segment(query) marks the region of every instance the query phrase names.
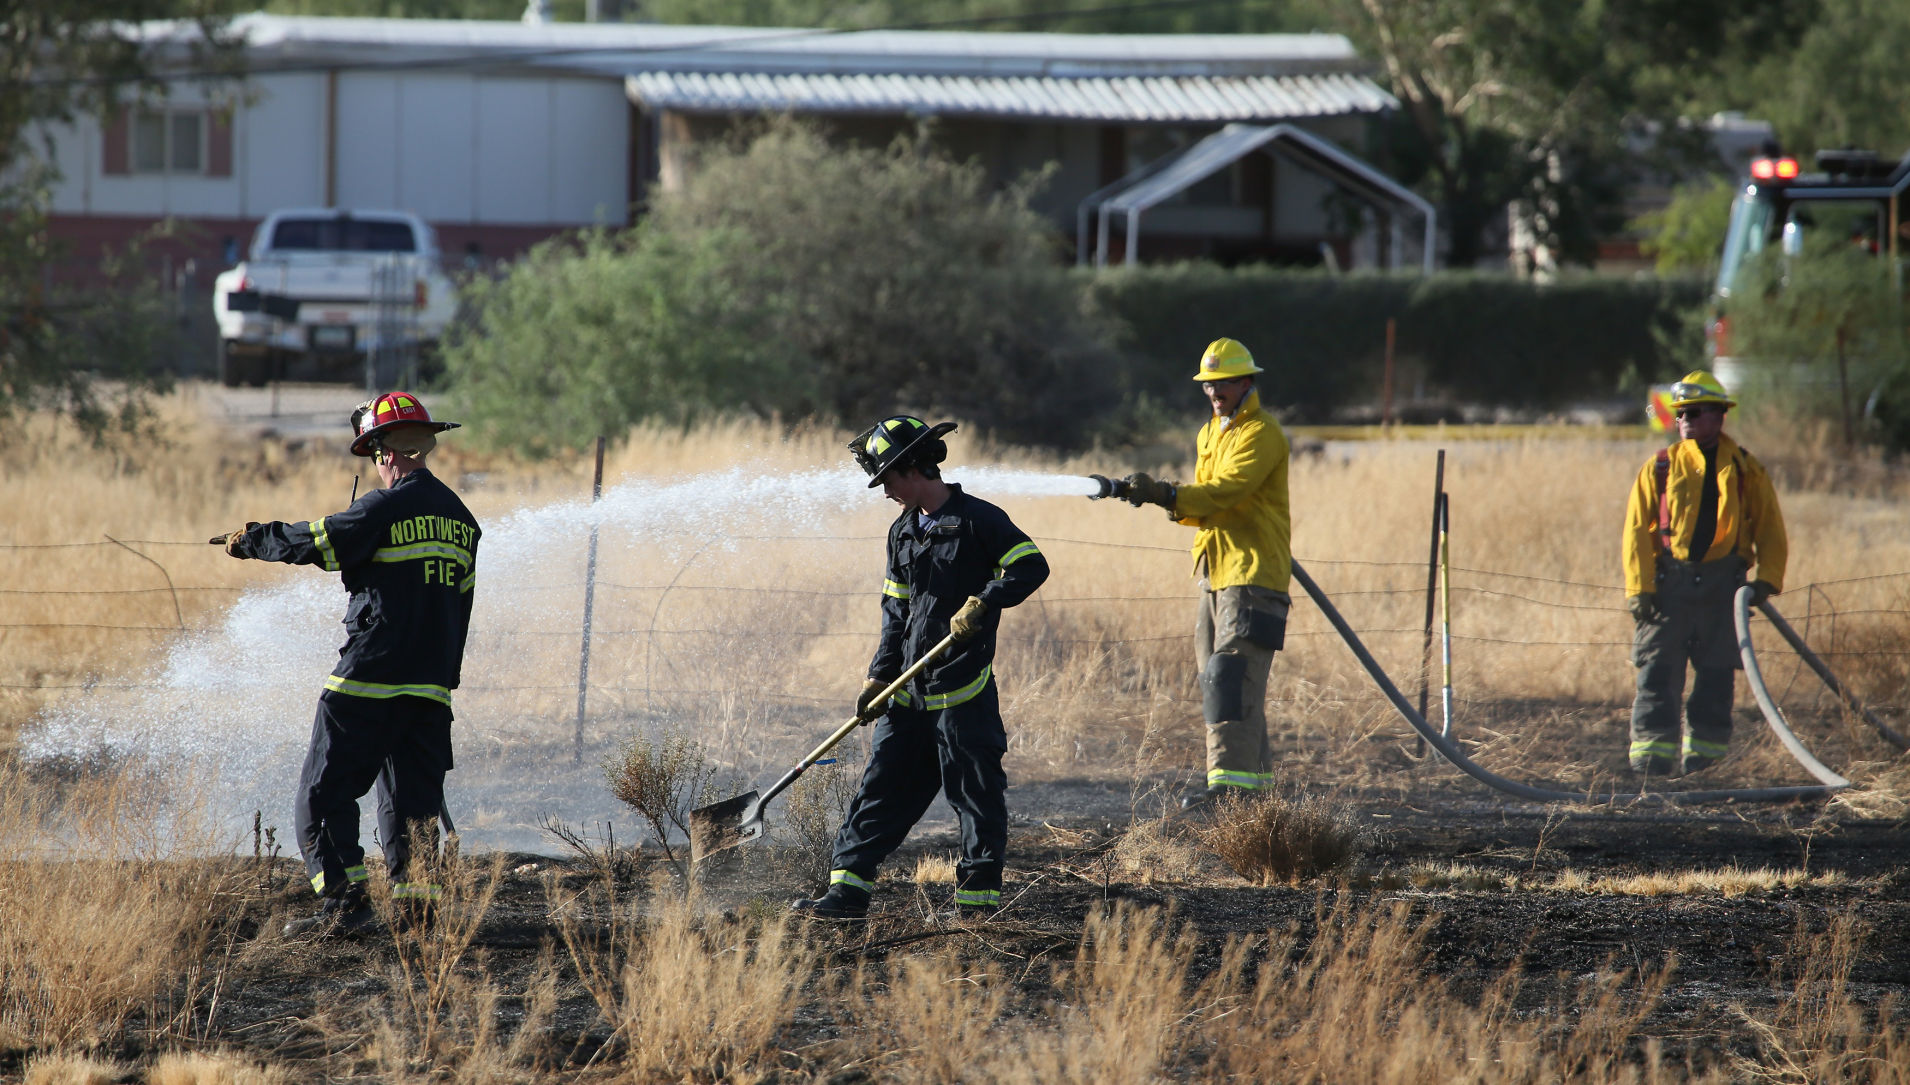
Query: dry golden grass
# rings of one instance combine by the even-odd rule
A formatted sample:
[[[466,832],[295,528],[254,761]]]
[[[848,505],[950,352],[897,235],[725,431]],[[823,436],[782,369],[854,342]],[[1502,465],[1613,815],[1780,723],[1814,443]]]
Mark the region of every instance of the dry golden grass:
[[[145,779],[131,774],[89,779],[59,791],[5,760],[0,763],[0,889],[0,977],[0,1034],[23,1046],[62,1049],[111,1041],[134,1013],[162,1020],[203,993],[192,988],[193,967],[234,920],[251,887],[241,866],[225,861],[176,862],[177,857],[230,851],[230,843],[216,840],[191,808],[168,810],[155,804]]]
[[[949,885],[955,882],[957,874],[957,857],[949,854],[925,853],[918,858],[909,880],[918,885]]]
[[[589,703],[595,719],[695,723],[701,738],[746,777],[786,763],[828,728],[853,698],[874,642],[881,539],[892,508],[873,494],[835,510],[814,506],[808,472],[847,470],[842,433],[740,421],[690,430],[641,430],[616,448],[605,466],[611,513],[601,534]],[[138,591],[111,595],[14,595],[0,654],[0,740],[53,700],[85,698],[87,682],[136,684],[179,623],[159,568],[102,537],[178,543],[139,547],[166,566],[187,626],[215,625],[238,591],[315,573],[231,561],[195,540],[244,519],[313,517],[341,506],[353,463],[332,444],[237,441],[196,423],[190,396],[163,404],[173,444],[118,453],[94,451],[36,419],[0,473],[8,504],[47,511],[9,524],[5,544],[90,544],[63,550],[0,549],[0,583],[13,592]],[[1501,771],[1588,789],[1610,781],[1632,683],[1616,547],[1625,493],[1651,448],[1644,441],[1511,439],[1452,443],[1446,477],[1453,513],[1456,735],[1479,760]],[[984,486],[1044,548],[1055,576],[1005,623],[999,667],[1012,771],[1022,778],[1124,769],[1137,775],[1195,775],[1201,762],[1186,529],[1112,501],[1005,496]],[[1872,462],[1853,469],[1828,445],[1748,441],[1795,487],[1783,490],[1794,553],[1782,606],[1867,699],[1898,707],[1910,686],[1910,575],[1910,542],[1897,525],[1904,473]],[[1418,682],[1433,441],[1382,440],[1334,447],[1293,464],[1294,548],[1404,689]],[[586,547],[580,519],[559,517],[516,529],[553,532],[534,563],[486,570],[459,717],[504,744],[564,742],[572,713]],[[1374,780],[1374,751],[1407,733],[1312,606],[1299,601],[1273,675],[1269,716],[1280,758],[1310,777]],[[517,510],[586,499],[589,459],[528,469],[464,455],[451,438],[433,458],[499,540]],[[1893,753],[1836,708],[1766,632],[1766,672],[1820,756],[1832,764]],[[1105,455],[1058,462],[957,437],[948,477],[958,482],[975,462],[1073,474],[1148,466]],[[1769,735],[1747,726],[1732,759],[1712,773],[1721,782],[1782,782],[1799,774]],[[1612,731],[1612,758],[1585,758],[1588,726]],[[37,623],[143,626],[137,630],[21,628]],[[809,496],[808,512],[789,516],[783,502]]]
[[[618,1077],[635,1082],[749,1082],[763,1077],[772,1062],[775,1035],[792,1017],[817,966],[817,949],[791,926],[787,912],[762,921],[704,923],[691,900],[661,883],[654,887],[645,916],[643,899],[619,899],[611,886],[593,885],[581,896],[564,894],[552,883],[552,912],[576,981],[591,998],[603,1023],[609,1027]]]
[[[1581,872],[1567,871],[1557,876],[1546,888],[1615,895],[1655,897],[1664,896],[1715,895],[1729,898],[1779,889],[1828,888],[1846,883],[1842,873],[1835,871],[1813,873],[1800,869],[1744,868],[1731,864],[1723,868],[1673,871],[1636,875],[1590,877]]]
[[[1795,940],[1780,1006],[1741,1010],[1759,1052],[1726,1069],[1669,1065],[1640,1031],[1671,974],[1598,973],[1543,1012],[1533,1012],[1516,969],[1461,991],[1432,969],[1426,916],[1339,891],[1306,940],[1288,929],[1233,941],[1216,962],[1172,916],[1121,904],[1088,917],[1071,960],[988,964],[953,948],[845,971],[781,919],[705,917],[673,886],[637,895],[551,883],[549,915],[561,948],[507,982],[473,943],[499,874],[495,858],[452,867],[446,922],[432,938],[401,936],[373,974],[379,994],[316,1022],[348,1065],[258,1066],[235,1055],[159,1055],[143,1073],[154,1083],[372,1076],[379,1080],[514,1081],[549,1076],[550,1021],[563,997],[584,998],[611,1041],[582,1077],[648,1082],[788,1080],[791,1060],[805,1070],[863,1069],[893,1081],[1654,1082],[1668,1080],[1905,1080],[1910,1035],[1894,1006],[1866,1006],[1849,980],[1862,932],[1851,919]],[[780,765],[842,717],[872,647],[883,504],[873,498],[811,524],[785,524],[748,479],[843,466],[841,434],[740,423],[691,432],[639,432],[610,459],[609,482],[653,486],[735,465],[731,485],[768,507],[706,539],[682,516],[605,529],[592,703],[635,720],[698,720],[708,749],[750,749]],[[76,1057],[98,1045],[151,1052],[197,1043],[195,1007],[221,967],[210,947],[251,891],[185,808],[152,818],[154,780],[134,764],[57,788],[0,757],[0,1042],[33,1050],[28,1082],[123,1081],[143,1070]],[[1615,555],[1619,504],[1645,446],[1512,441],[1454,448],[1450,469],[1459,575],[1461,736],[1499,768],[1594,778],[1572,742],[1590,708],[1624,703],[1630,687]],[[1007,622],[1001,668],[1016,773],[1191,772],[1200,761],[1184,531],[1147,512],[1074,499],[1011,497],[1001,501],[1051,556],[1055,579]],[[0,467],[9,504],[46,513],[8,522],[9,545],[138,540],[172,575],[187,626],[215,625],[237,591],[280,581],[286,570],[229,561],[196,539],[246,518],[313,516],[339,507],[352,465],[335,448],[251,446],[196,429],[182,399],[174,447],[116,456],[37,430]],[[1295,464],[1296,549],[1409,688],[1418,651],[1430,444],[1380,442]],[[1910,570],[1910,546],[1892,518],[1903,486],[1892,470],[1834,471],[1821,447],[1763,451],[1787,480],[1796,584]],[[1373,774],[1371,740],[1401,732],[1304,602],[1275,671],[1275,741],[1299,774]],[[502,735],[567,736],[574,690],[543,677],[574,665],[576,614],[524,605],[521,628],[480,628],[461,723]],[[113,545],[0,553],[7,591],[142,591],[137,595],[9,596],[11,623],[168,624],[173,606],[151,563]],[[0,640],[0,683],[41,687],[142,678],[166,635],[10,628]],[[1732,895],[1837,884],[1832,876],[1729,868],[1636,879],[1499,875],[1459,865],[1407,869],[1403,882],[1421,889]],[[1809,594],[1812,637],[1852,653],[1902,650],[1903,580],[1833,583]],[[450,440],[435,461],[486,521],[587,492],[586,462],[530,471],[461,457]],[[1103,874],[1127,882],[1211,881],[1198,850],[1155,821],[1110,848]],[[583,548],[571,531],[550,557],[485,590],[520,604],[541,592],[579,599]],[[1833,656],[1868,697],[1903,701],[1901,656]],[[1145,466],[1084,460],[1061,463],[961,444],[955,459],[1079,473]],[[1867,776],[1868,809],[1902,817],[1895,763]],[[10,731],[66,690],[10,690],[0,734]],[[782,1032],[801,1015],[839,1025],[811,1050],[783,1051]],[[1746,774],[1784,768],[1756,737],[1738,757]],[[1874,756],[1875,742],[1835,713],[1830,738]],[[248,968],[287,949],[268,935],[249,950]],[[1137,783],[1136,812],[1162,796]]]
[[[193,1052],[159,1056],[143,1078],[147,1085],[284,1085],[289,1079],[284,1068],[259,1064],[242,1056],[212,1053]]]
[[[123,1079],[125,1070],[117,1063],[76,1055],[38,1055],[29,1061],[24,1079],[25,1085],[110,1085]]]

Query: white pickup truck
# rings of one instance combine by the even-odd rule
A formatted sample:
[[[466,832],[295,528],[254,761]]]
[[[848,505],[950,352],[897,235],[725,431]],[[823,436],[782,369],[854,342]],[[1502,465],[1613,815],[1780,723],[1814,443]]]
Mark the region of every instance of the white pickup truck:
[[[407,368],[429,359],[456,309],[453,283],[442,273],[435,233],[421,218],[407,212],[308,209],[274,211],[256,229],[247,259],[215,279],[214,306],[219,332],[218,373],[225,386],[257,385],[288,376],[364,379],[368,387],[418,375]]]

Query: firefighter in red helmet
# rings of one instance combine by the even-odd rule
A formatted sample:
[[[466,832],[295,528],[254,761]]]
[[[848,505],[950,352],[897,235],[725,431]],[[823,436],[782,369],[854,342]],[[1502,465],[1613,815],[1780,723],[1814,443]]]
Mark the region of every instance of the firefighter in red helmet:
[[[370,928],[379,922],[364,890],[367,877],[359,834],[359,797],[377,787],[379,828],[399,919],[426,919],[439,891],[411,851],[414,838],[435,851],[438,821],[444,814],[443,780],[453,766],[451,690],[457,689],[472,605],[480,527],[458,496],[425,466],[438,434],[459,424],[434,420],[415,394],[391,391],[362,405],[352,413],[352,453],[374,459],[382,485],[340,512],[313,521],[256,523],[214,538],[231,556],[314,566],[340,574],[350,597],[344,620],[347,637],[338,664],[324,683],[294,805],[297,838],[313,887],[322,900],[316,915],[287,924],[286,934],[338,935]]]

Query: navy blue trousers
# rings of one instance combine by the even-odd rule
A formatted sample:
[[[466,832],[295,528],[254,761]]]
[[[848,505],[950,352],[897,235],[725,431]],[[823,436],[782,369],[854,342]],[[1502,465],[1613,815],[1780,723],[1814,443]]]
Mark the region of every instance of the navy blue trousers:
[[[834,865],[872,884],[879,864],[901,844],[941,790],[957,814],[963,854],[957,869],[959,890],[1001,890],[1007,837],[1006,776],[1001,763],[1007,747],[995,683],[991,680],[980,694],[964,704],[933,711],[892,706],[874,725],[870,757],[858,790],[834,844]]]
[[[434,841],[443,801],[443,777],[453,766],[450,707],[429,699],[409,696],[381,700],[326,692],[319,699],[313,732],[294,803],[295,828],[299,846],[314,887],[322,896],[334,896],[366,878],[358,799],[377,787],[378,833],[393,884],[406,885],[411,856],[408,825],[423,822]]]

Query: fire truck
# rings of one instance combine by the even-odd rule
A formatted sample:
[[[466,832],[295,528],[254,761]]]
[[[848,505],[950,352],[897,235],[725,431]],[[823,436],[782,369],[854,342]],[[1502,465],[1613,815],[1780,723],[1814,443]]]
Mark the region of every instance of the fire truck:
[[[1775,244],[1791,255],[1802,253],[1806,236],[1838,237],[1888,260],[1901,277],[1903,260],[1910,257],[1910,196],[1910,153],[1897,162],[1883,159],[1873,150],[1840,149],[1818,151],[1813,172],[1804,172],[1797,159],[1772,152],[1752,159],[1747,180],[1733,202],[1715,289],[1714,316],[1706,331],[1712,370],[1728,388],[1741,386],[1742,360],[1733,355],[1729,321],[1723,309],[1753,256]]]

